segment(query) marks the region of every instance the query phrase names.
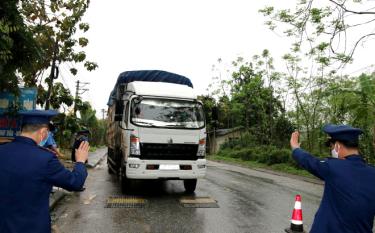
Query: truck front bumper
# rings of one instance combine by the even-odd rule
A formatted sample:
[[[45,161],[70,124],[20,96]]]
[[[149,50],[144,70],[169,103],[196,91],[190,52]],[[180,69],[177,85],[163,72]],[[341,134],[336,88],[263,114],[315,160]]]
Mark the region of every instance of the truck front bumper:
[[[203,178],[206,173],[206,159],[190,160],[183,161],[179,160],[178,161],[168,160],[141,160],[137,158],[128,158],[126,165],[126,174],[127,178],[134,179],[192,179]]]

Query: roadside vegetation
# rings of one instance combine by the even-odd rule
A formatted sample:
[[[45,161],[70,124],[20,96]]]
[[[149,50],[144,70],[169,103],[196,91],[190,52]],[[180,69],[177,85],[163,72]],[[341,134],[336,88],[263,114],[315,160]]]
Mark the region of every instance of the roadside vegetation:
[[[292,159],[291,154],[291,150],[288,148],[282,148],[274,146],[262,145],[255,145],[252,143],[248,134],[245,134],[240,138],[236,140],[232,140],[228,142],[223,144],[219,152],[208,157],[210,160],[227,162],[241,165],[247,167],[254,168],[258,168],[272,170],[291,174],[309,177],[314,177],[304,170],[299,167],[296,162]]]
[[[28,1],[10,0],[3,0],[0,5],[0,92],[10,92],[18,96],[20,86],[33,88],[37,89],[37,104],[46,109],[55,109],[62,113],[55,120],[58,130],[55,137],[60,148],[69,150],[73,142],[74,133],[83,129],[89,129],[91,133],[90,142],[93,148],[104,144],[106,125],[104,120],[100,120],[95,116],[96,112],[88,102],[83,101],[80,95],[82,90],[77,88],[75,97],[66,85],[66,79],[79,79],[78,67],[83,67],[88,71],[93,71],[99,66],[88,59],[84,50],[90,41],[85,36],[91,25],[81,20],[89,7],[90,0],[68,0],[44,1],[32,0]],[[14,115],[21,107],[16,103],[4,114]],[[66,71],[63,78],[62,71]]]
[[[323,4],[317,1],[298,1],[294,9],[276,9],[270,5],[259,11],[265,16],[266,26],[290,39],[290,51],[280,58],[274,58],[269,50],[265,49],[259,54],[254,54],[252,59],[238,58],[231,62],[218,59],[216,64],[212,66],[213,78],[208,90],[209,94],[200,97],[204,105],[207,117],[209,137],[207,141],[213,140],[213,132],[218,129],[227,129],[241,127],[245,130],[240,137],[231,138],[210,158],[245,163],[254,166],[266,166],[271,168],[299,173],[300,169],[293,162],[289,145],[290,134],[295,130],[299,130],[301,134],[302,147],[318,157],[330,157],[330,151],[324,146],[327,136],[321,130],[325,124],[348,124],[362,129],[364,133],[360,140],[360,150],[368,163],[375,164],[375,74],[372,65],[365,67],[358,67],[356,75],[345,74],[345,69],[355,58],[355,51],[359,49],[358,44],[366,47],[367,39],[375,35],[371,30],[375,24],[374,2],[368,1],[327,1]]]

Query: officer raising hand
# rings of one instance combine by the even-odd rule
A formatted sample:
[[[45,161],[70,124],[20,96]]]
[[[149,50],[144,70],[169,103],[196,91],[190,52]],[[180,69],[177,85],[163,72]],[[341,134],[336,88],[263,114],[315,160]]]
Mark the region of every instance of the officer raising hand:
[[[31,111],[19,112],[23,116],[22,125],[21,136],[16,137],[14,141],[6,144],[0,145],[0,232],[13,233],[51,233],[51,222],[49,212],[49,196],[53,186],[60,187],[70,191],[81,191],[87,176],[87,172],[84,163],[88,159],[89,144],[86,142],[82,143],[76,151],[76,155],[77,161],[74,166],[73,171],[68,170],[60,163],[55,154],[49,151],[41,146],[47,138],[49,129],[48,124],[51,117],[58,113],[54,111],[48,111],[35,110]]]
[[[331,146],[332,158],[322,160],[313,156],[300,148],[299,137],[299,132],[295,132],[291,135],[290,144],[293,151],[292,155],[299,165],[317,177],[325,181],[324,192],[320,206],[317,212],[310,233],[372,233],[374,217],[375,217],[375,168],[366,164],[359,152],[358,146],[359,142],[359,135],[363,133],[361,129],[356,128],[346,125],[334,125],[330,124],[323,127],[323,131],[330,136],[327,146]]]

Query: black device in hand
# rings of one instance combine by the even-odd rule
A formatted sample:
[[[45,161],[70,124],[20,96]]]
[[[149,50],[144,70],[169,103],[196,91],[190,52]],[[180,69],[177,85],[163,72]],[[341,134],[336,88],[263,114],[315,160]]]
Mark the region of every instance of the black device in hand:
[[[83,141],[85,141],[89,142],[89,136],[88,138],[89,132],[88,130],[85,130],[77,132],[72,148],[72,152],[71,157],[72,162],[76,162],[75,153],[76,149],[78,149],[80,145]],[[87,163],[87,162],[88,161],[84,162]]]

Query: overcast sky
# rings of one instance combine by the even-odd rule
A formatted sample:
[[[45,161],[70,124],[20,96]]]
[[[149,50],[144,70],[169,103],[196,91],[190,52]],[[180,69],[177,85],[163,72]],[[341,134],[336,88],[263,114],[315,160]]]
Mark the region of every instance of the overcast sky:
[[[294,7],[294,1],[259,0],[255,1],[245,0],[179,0],[132,0],[91,0],[89,8],[83,20],[90,24],[90,29],[85,35],[89,40],[89,44],[85,49],[88,59],[98,63],[99,68],[92,72],[86,72],[81,68],[76,78],[67,72],[72,65],[68,64],[61,65],[62,82],[69,87],[74,94],[76,80],[90,82],[89,91],[83,94],[83,99],[89,101],[97,111],[97,115],[101,117],[101,109],[107,109],[106,102],[120,72],[128,70],[153,69],[165,70],[189,77],[192,81],[198,94],[204,94],[213,75],[212,65],[216,64],[218,58],[222,58],[224,63],[228,63],[240,56],[249,58],[267,48],[276,60],[277,60],[290,49],[290,41],[271,31],[264,24],[265,18],[257,11],[267,5],[273,5],[277,7]],[[358,57],[356,65],[349,68],[354,72],[373,63],[369,53]]]

